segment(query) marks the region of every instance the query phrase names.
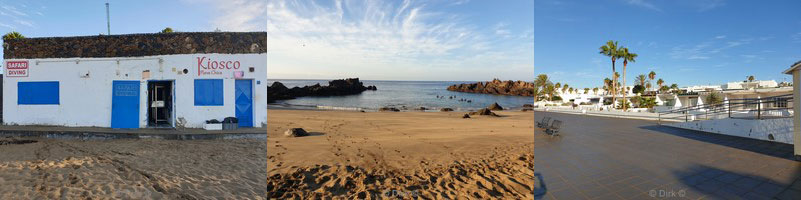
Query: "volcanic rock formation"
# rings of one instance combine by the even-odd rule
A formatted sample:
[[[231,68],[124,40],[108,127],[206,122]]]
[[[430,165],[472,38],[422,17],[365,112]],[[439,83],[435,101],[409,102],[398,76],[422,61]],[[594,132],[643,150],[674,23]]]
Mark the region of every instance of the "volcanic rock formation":
[[[498,79],[494,79],[493,81],[487,82],[480,82],[468,84],[451,85],[446,89],[450,91],[464,92],[477,93],[492,94],[503,95],[526,96],[534,96],[534,83],[527,82],[523,81],[511,81],[513,80],[502,81]]]
[[[346,79],[341,79],[330,81],[328,86],[322,86],[319,84],[309,86],[288,88],[281,83],[277,81],[268,87],[268,103],[276,102],[274,101],[278,100],[292,99],[294,98],[306,96],[338,96],[358,94],[366,90],[376,90],[376,86],[364,86],[362,82],[360,82],[358,78],[350,78]]]

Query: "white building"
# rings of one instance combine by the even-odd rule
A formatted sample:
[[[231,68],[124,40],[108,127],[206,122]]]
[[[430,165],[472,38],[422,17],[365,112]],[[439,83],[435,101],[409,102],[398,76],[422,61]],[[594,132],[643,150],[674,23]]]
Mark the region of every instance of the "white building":
[[[3,87],[2,115],[4,124],[15,125],[51,125],[81,127],[140,128],[155,127],[177,127],[202,128],[207,120],[216,119],[221,121],[227,117],[238,117],[240,127],[263,127],[266,122],[266,32],[240,33],[210,33],[177,33],[51,38],[35,38],[17,39],[6,41]]]

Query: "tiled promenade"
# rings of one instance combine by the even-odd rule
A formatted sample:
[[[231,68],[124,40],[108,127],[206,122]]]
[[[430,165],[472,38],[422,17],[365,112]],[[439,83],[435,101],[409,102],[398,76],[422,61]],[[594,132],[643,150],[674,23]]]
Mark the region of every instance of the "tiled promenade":
[[[535,119],[539,122],[545,115],[563,121],[561,136],[551,138],[540,129],[535,129],[535,173],[540,173],[546,187],[543,199],[752,199],[801,199],[801,162],[792,160],[792,146],[788,145],[659,126],[653,121],[599,117],[546,112],[535,112]]]

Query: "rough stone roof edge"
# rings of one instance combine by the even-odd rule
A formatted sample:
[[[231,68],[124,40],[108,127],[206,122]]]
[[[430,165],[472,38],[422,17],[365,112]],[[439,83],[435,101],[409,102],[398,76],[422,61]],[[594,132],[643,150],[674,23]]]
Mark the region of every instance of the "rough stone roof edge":
[[[267,32],[262,31],[254,32],[185,32],[163,33],[141,33],[110,35],[71,36],[65,37],[37,37],[13,39],[1,42],[4,49],[3,58],[8,59],[64,58],[73,57],[134,57],[158,55],[190,54],[197,53],[266,53]],[[129,44],[126,40],[137,40],[139,45],[144,44],[148,46],[162,46],[168,50],[139,49],[116,49],[112,50],[96,48],[100,41],[109,42],[113,45]],[[233,37],[229,43],[220,43],[204,44],[200,42],[208,38],[218,38],[220,37],[229,38]],[[92,47],[77,48],[60,47],[61,44],[69,45],[84,44],[95,47],[94,51],[87,49]],[[192,44],[192,50],[181,50],[181,46]],[[255,49],[246,47],[256,43],[261,44]],[[193,38],[192,41],[183,42],[180,38]],[[239,37],[250,38],[246,41],[235,39]],[[111,56],[97,51],[113,52]],[[19,48],[27,48],[27,50],[16,50]],[[53,52],[54,48],[60,52]],[[243,44],[238,42],[245,42],[249,44]]]
[[[224,31],[220,32],[184,32],[162,33],[132,33],[126,34],[104,35],[96,35],[74,36],[66,36],[60,37],[62,36],[50,37],[31,37],[12,39],[10,40],[25,40],[48,39],[80,39],[106,37],[115,37],[138,36],[145,36],[149,35],[158,36],[173,36],[177,34],[217,34],[221,35],[228,34],[255,34],[262,33],[266,34],[267,32],[263,31],[249,32],[229,32]]]

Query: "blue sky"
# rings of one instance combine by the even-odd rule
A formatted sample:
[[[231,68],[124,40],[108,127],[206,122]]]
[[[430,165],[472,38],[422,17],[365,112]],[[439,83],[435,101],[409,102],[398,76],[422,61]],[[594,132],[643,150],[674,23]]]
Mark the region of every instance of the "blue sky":
[[[382,1],[360,0],[326,1],[310,1],[272,0],[267,2],[268,56],[268,79],[327,79],[351,77],[376,80],[488,80],[495,78],[519,80],[532,80],[533,64],[534,1],[528,0],[496,1],[472,0]]]
[[[187,0],[168,1],[148,0],[127,1],[117,0],[109,0],[111,13],[110,17],[112,34],[144,33],[158,32],[166,27],[171,27],[177,31],[211,31],[218,29],[225,31],[266,31],[266,0]],[[106,25],[105,1],[100,0],[70,1],[45,0],[40,1],[0,0],[0,33],[4,34],[13,30],[21,33],[27,37],[76,36],[106,34],[107,30]]]
[[[599,54],[597,49],[609,40],[615,40],[639,55],[635,63],[629,63],[627,70],[627,84],[632,85],[636,75],[654,71],[669,84],[676,83],[682,86],[716,84],[744,80],[747,75],[753,75],[759,80],[792,81],[791,76],[780,73],[801,58],[801,1],[795,0],[750,1],[714,0],[611,0],[583,1],[537,0],[535,4],[535,74],[547,73],[554,82],[567,83],[575,88],[600,87],[605,77],[611,77],[611,62],[609,58]],[[622,62],[618,61],[616,65],[618,71],[622,71]]]

